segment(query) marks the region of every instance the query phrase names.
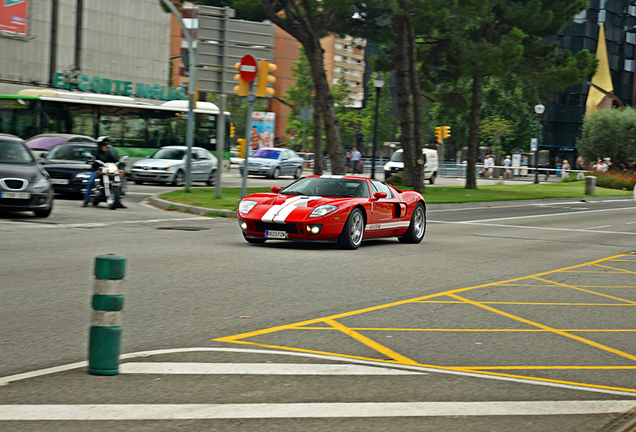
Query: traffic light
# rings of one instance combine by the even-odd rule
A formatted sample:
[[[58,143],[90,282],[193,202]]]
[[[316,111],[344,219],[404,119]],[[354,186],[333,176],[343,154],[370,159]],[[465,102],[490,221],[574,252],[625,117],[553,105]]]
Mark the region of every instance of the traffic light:
[[[237,139],[238,147],[238,157],[243,158],[245,158],[246,152],[246,146],[247,140],[245,139]]]
[[[442,138],[449,138],[451,135],[451,127],[449,126],[443,126],[442,129]]]
[[[442,127],[436,127],[435,130],[435,135],[438,143],[442,143],[443,138],[443,134]]]
[[[234,138],[235,136],[235,131],[236,127],[232,124],[234,123],[230,123],[230,138]]]
[[[234,77],[234,78],[238,83],[238,85],[233,88],[233,92],[234,90],[238,95],[239,96],[248,96],[249,84],[241,79],[241,75],[237,73]],[[235,64],[235,68],[239,71],[241,63],[239,62]]]
[[[277,71],[277,66],[274,64],[266,60],[260,60],[259,62],[256,93],[256,97],[266,97],[269,95],[273,96],[275,92],[273,88],[267,86],[270,83],[276,83],[276,78],[268,73]]]

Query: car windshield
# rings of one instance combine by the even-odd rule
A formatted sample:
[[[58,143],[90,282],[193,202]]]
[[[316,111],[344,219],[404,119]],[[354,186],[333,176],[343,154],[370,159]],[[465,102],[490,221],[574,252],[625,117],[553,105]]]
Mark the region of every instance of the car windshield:
[[[167,148],[163,148],[158,150],[153,154],[149,157],[156,159],[182,160],[186,153],[184,150]]]
[[[0,142],[0,163],[19,164],[25,164],[34,162],[34,158],[28,148],[21,143],[17,142]]]
[[[88,160],[84,153],[90,153],[96,148],[92,146],[80,145],[62,145],[56,147],[47,154],[46,157],[47,160],[51,160],[82,161],[82,162]]]
[[[391,157],[390,161],[393,162],[403,162],[403,152],[401,151],[397,151],[399,152],[395,152]]]
[[[251,157],[263,158],[272,159],[278,159],[279,156],[281,152],[280,151],[269,149],[263,148],[256,151],[256,152],[251,155]]]
[[[367,181],[363,180],[337,178],[319,177],[306,177],[297,181],[280,191],[280,194],[289,195],[324,196],[325,197],[341,197],[366,198],[370,197]]]

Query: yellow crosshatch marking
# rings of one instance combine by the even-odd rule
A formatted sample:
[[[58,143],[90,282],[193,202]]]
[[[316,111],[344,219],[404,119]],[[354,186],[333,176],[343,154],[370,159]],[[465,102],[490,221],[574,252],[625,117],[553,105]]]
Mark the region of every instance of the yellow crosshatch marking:
[[[587,383],[584,371],[630,371],[636,368],[636,354],[611,345],[618,339],[600,342],[592,339],[597,336],[636,332],[636,328],[625,328],[626,319],[619,315],[623,310],[628,318],[632,313],[630,307],[636,306],[636,299],[623,298],[616,290],[628,297],[635,285],[584,285],[562,280],[572,273],[603,274],[610,278],[622,274],[626,276],[636,274],[636,256],[623,254],[565,268],[513,279],[446,291],[415,298],[304,321],[216,339],[214,341],[242,344],[292,351],[335,356],[347,359],[356,359],[383,363],[425,367],[445,371],[454,371],[585,387],[636,393],[636,385],[632,388],[611,385],[589,378]],[[607,354],[613,359],[614,363],[593,365],[535,364],[522,365],[498,364],[498,352],[493,352],[492,364],[467,366],[429,364],[396,351],[377,339],[389,332],[393,334],[429,335],[454,333],[473,334],[479,333],[488,334],[541,334],[563,338],[562,358],[572,358],[574,363],[582,360],[579,350],[568,356],[566,340]],[[390,311],[394,308],[410,305],[423,307],[436,304],[448,304],[452,307],[472,307],[485,313],[516,323],[520,328],[472,328],[459,326],[455,328],[412,328],[402,327],[380,328],[346,324],[346,318],[362,318],[369,312]],[[268,336],[278,333],[277,340],[285,340],[280,331],[300,331],[305,332],[326,331],[347,336],[352,340],[378,353],[381,358],[363,356],[312,349],[267,343]],[[555,311],[561,307],[575,307],[594,315],[603,314],[594,308],[612,308],[616,328],[564,328],[539,322],[544,319],[560,318]],[[542,291],[538,295],[545,296],[551,286],[562,295],[570,289],[573,296],[583,296],[584,301],[563,302],[542,298],[538,301],[501,301],[490,297],[510,292],[514,295],[519,295],[515,289],[523,289],[523,294],[532,293],[533,287]],[[492,288],[488,300],[479,301],[469,298],[470,294],[484,288]],[[555,378],[554,373],[559,372],[577,371],[577,381]],[[542,307],[544,312],[540,320],[528,318],[525,314]],[[510,343],[510,353],[526,349]],[[599,271],[589,271],[590,267],[598,267]],[[588,301],[596,296],[599,302]],[[294,337],[295,343],[303,338]],[[526,376],[522,371],[533,372]]]

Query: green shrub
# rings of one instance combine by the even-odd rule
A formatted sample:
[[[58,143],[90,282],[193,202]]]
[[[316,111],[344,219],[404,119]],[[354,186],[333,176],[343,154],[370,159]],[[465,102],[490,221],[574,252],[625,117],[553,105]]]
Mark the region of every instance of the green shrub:
[[[596,185],[599,187],[624,190],[633,190],[636,183],[636,171],[609,171],[602,173],[603,172],[592,173],[597,177]]]
[[[403,185],[404,187],[403,178],[403,172],[399,172],[395,174],[386,179],[385,182],[399,188],[398,186],[402,187]]]

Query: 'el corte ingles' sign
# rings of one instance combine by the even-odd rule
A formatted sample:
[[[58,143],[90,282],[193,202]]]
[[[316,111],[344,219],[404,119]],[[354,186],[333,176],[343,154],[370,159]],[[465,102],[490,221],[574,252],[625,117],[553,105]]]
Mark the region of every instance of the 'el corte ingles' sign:
[[[185,88],[181,87],[173,87],[161,86],[157,84],[152,85],[141,83],[134,83],[130,81],[113,80],[96,76],[91,78],[85,75],[78,76],[77,89],[81,91],[92,91],[97,93],[138,97],[139,98],[144,98],[164,100],[185,100],[187,97]],[[68,83],[64,73],[56,73],[53,87],[63,89],[70,89],[71,85]]]

